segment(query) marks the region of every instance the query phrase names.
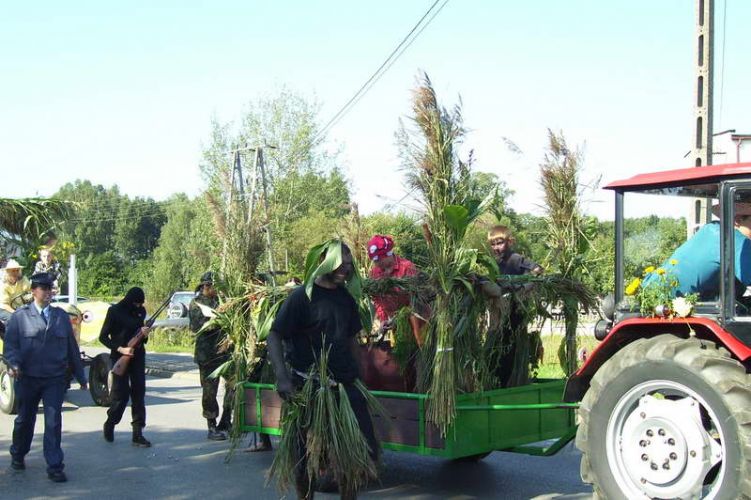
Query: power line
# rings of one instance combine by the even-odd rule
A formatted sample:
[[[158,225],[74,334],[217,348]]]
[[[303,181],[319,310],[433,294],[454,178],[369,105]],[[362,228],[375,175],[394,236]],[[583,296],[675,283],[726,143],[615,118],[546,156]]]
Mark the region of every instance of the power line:
[[[449,0],[444,0],[443,4],[436,10],[430,18],[410,40],[388,64],[384,70],[380,74],[372,83],[369,87],[368,90],[374,86],[377,82],[391,67],[412,44],[429,25],[445,6]],[[362,97],[366,94],[362,93],[353,103],[348,110],[344,112],[340,118],[343,118],[352,107],[357,104]]]
[[[108,214],[100,216],[88,217],[73,219],[68,219],[63,222],[67,223],[74,222],[82,223],[80,222],[103,222],[123,220],[162,216],[167,217],[167,216],[159,207],[152,210],[143,210],[138,212],[140,213],[125,215],[112,215]]]
[[[377,69],[355,93],[322,128],[315,138],[316,139],[323,135],[344,116],[359,99],[366,94],[377,80],[390,68],[394,61],[400,57],[404,50],[399,51],[406,44],[405,50],[424,29],[435,17],[435,14],[426,22],[422,29],[418,30],[424,21],[438,4],[441,0],[435,0],[429,8]],[[445,0],[436,13],[440,12],[449,0]]]

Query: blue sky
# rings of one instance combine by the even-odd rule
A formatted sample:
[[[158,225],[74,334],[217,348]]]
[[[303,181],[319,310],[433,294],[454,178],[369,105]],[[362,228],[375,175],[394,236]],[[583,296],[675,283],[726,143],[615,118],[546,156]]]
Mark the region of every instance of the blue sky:
[[[378,66],[433,1],[299,1],[251,2],[219,1],[45,2],[5,4],[0,22],[0,163],[3,173],[0,196],[50,195],[64,183],[80,178],[107,185],[118,184],[124,193],[163,199],[180,190],[195,196],[202,188],[198,165],[213,116],[224,122],[239,121],[248,103],[285,85],[321,102],[321,121],[326,122]],[[427,70],[446,106],[462,98],[465,123],[471,130],[465,147],[475,149],[478,169],[495,173],[517,192],[510,204],[519,211],[535,211],[539,201],[536,170],[543,153],[547,127],[564,131],[571,144],[583,144],[587,179],[602,177],[604,182],[643,171],[686,166],[693,122],[694,5],[692,0],[529,0],[523,1],[451,0],[423,33],[359,103],[327,134],[332,147],[343,146],[342,160],[364,213],[404,195],[393,138],[399,120],[409,112],[409,96],[419,70]],[[751,19],[751,2],[739,0],[717,0],[715,131],[731,128],[751,134],[750,38],[743,31]],[[587,210],[608,218],[612,211],[607,194],[594,192]],[[524,153],[520,155],[509,152],[502,138],[512,139]],[[723,31],[725,37],[725,70],[721,72]],[[721,21],[727,1],[727,24]]]

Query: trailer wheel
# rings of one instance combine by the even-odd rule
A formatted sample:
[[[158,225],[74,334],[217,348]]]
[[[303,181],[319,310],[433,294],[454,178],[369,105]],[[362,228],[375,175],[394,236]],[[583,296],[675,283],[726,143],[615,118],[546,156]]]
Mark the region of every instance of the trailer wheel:
[[[15,396],[15,381],[8,372],[8,367],[4,361],[0,361],[0,411],[6,414],[17,414],[17,400]]]
[[[111,402],[112,374],[111,373],[112,365],[110,355],[106,353],[101,353],[94,357],[89,370],[89,388],[92,399],[99,406],[109,406]]]
[[[575,445],[582,451],[581,472],[583,481],[592,484],[596,496],[606,498],[751,498],[751,379],[741,364],[732,358],[724,348],[718,348],[714,343],[693,338],[683,339],[668,334],[632,342],[606,362],[595,375],[579,409],[580,423]]]

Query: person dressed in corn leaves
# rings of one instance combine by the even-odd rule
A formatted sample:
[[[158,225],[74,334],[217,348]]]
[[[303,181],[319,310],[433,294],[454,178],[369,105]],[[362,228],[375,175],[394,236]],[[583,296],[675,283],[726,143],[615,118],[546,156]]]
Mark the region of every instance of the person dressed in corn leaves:
[[[285,401],[282,420],[283,430],[297,432],[296,436],[284,435],[271,472],[283,489],[293,479],[298,498],[313,499],[316,482],[323,472],[337,481],[342,498],[356,498],[357,489],[375,477],[379,448],[369,410],[369,395],[360,381],[358,335],[362,326],[356,302],[345,286],[354,273],[352,254],[348,246],[335,240],[320,257],[319,269],[328,261],[333,270],[317,276],[309,286],[302,286],[293,291],[284,303],[276,317],[267,340],[269,353],[276,377],[278,392]],[[329,412],[339,412],[336,419],[316,418],[317,409],[322,407],[320,396],[323,392]],[[355,423],[361,432],[347,433],[340,422],[338,428],[330,428],[329,421]],[[335,450],[330,437],[334,433],[344,444]],[[333,261],[326,258],[329,251],[341,256]],[[304,417],[306,410],[312,412],[311,422]],[[290,367],[285,363],[285,351]]]
[[[202,406],[203,416],[207,421],[208,431],[207,438],[211,440],[226,440],[231,426],[233,391],[225,378],[225,393],[223,401],[223,412],[218,425],[219,409],[217,398],[220,377],[213,378],[209,376],[224,363],[229,360],[229,352],[225,350],[221,352],[220,342],[223,336],[222,331],[218,328],[202,329],[205,323],[215,316],[214,310],[220,305],[216,289],[214,285],[214,274],[208,271],[202,275],[201,280],[196,290],[197,294],[189,306],[189,322],[191,331],[197,334],[194,355],[194,360],[199,366],[200,381],[202,389]]]
[[[500,276],[507,276],[530,275],[539,276],[544,272],[543,268],[532,260],[513,251],[515,239],[510,228],[501,224],[491,227],[488,233],[488,243],[498,266]],[[522,328],[525,334],[516,337],[526,338],[526,319],[518,306],[514,305],[510,311],[508,321],[500,331],[502,351],[500,359],[496,369],[496,373],[502,388],[513,384],[512,377],[517,348],[514,335]]]

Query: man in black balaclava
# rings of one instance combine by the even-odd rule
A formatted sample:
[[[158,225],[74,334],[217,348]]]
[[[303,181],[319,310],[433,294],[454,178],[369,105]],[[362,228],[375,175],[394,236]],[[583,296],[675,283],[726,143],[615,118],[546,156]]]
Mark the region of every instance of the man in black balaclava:
[[[144,326],[146,311],[144,307],[145,297],[142,288],[132,287],[121,301],[109,308],[99,337],[100,342],[110,348],[113,365],[121,356],[133,356],[124,376],[113,375],[110,407],[107,412],[108,417],[103,426],[104,439],[109,442],[114,441],[114,428],[121,420],[129,399],[131,403],[132,425],[132,445],[138,447],[150,447],[151,443],[143,437],[142,430],[146,425],[145,398],[145,350],[144,345],[147,340],[149,328]],[[128,342],[143,329],[145,334],[144,339],[137,347],[128,347]]]

